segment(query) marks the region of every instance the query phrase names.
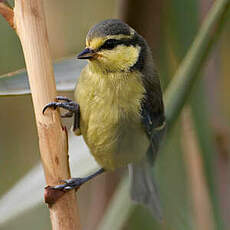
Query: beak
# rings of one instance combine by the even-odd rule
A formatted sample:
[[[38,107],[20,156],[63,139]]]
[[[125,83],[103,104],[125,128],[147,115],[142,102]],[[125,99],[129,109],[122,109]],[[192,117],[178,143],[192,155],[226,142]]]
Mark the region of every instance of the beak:
[[[80,59],[89,59],[93,58],[96,54],[97,53],[93,50],[89,48],[85,48],[82,52],[78,54],[77,58]]]

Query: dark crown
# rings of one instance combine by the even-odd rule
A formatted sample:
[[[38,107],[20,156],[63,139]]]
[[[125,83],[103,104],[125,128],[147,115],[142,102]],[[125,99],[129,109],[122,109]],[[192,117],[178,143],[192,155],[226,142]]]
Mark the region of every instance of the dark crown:
[[[90,40],[93,38],[98,37],[104,37],[110,35],[117,35],[121,34],[126,35],[130,35],[130,27],[125,23],[118,19],[109,19],[104,21],[103,21],[98,24],[97,24],[91,28],[87,35],[87,39]]]

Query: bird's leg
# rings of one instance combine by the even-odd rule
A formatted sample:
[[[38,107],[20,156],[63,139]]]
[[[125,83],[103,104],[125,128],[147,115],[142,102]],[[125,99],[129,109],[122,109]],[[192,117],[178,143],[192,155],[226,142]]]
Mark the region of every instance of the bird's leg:
[[[78,104],[70,99],[66,97],[61,96],[57,96],[56,98],[57,102],[52,102],[47,104],[43,109],[43,115],[47,108],[51,108],[56,109],[57,107],[62,108],[67,110],[69,111],[61,116],[63,118],[65,118],[74,116],[73,132],[74,131],[79,128],[80,128],[80,109],[79,104]],[[58,102],[60,101],[65,101],[63,102]]]
[[[51,187],[51,188],[55,190],[68,191],[73,189],[77,189],[83,184],[87,182],[91,179],[97,176],[98,175],[99,175],[106,171],[102,168],[100,169],[93,174],[89,176],[81,178],[73,178],[66,180],[64,180],[62,181],[66,183],[64,184],[55,186]]]

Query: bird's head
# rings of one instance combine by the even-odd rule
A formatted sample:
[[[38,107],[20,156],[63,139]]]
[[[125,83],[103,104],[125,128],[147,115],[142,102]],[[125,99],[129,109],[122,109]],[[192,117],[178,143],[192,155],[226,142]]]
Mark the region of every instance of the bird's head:
[[[146,45],[144,39],[139,35],[130,27],[128,25],[117,19],[108,19],[110,20],[105,20],[91,28],[87,35],[86,40],[86,47],[78,56],[79,59],[88,59],[91,64],[100,71],[111,72],[124,72],[143,67]]]

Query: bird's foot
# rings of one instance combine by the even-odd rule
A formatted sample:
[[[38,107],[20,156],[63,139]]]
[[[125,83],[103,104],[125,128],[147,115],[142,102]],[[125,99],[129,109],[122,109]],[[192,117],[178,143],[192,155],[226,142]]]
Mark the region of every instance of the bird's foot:
[[[57,96],[56,99],[58,101],[49,103],[43,108],[43,115],[47,109],[50,108],[57,109],[58,107],[61,108],[68,110],[68,112],[60,116],[63,118],[68,118],[74,116],[74,122],[73,129],[74,131],[79,128],[80,128],[80,109],[79,104],[78,104],[70,99],[66,97],[61,96]],[[64,102],[59,102],[62,101]]]
[[[91,175],[88,176],[83,178],[73,178],[65,180],[60,181],[65,183],[60,185],[50,187],[55,190],[64,191],[68,191],[73,189],[77,189],[83,184],[90,180],[98,175],[99,175],[106,171],[102,168],[100,169]]]
[[[71,189],[76,189],[80,188],[80,186],[86,182],[85,178],[72,178],[67,180],[63,180],[61,181],[65,183],[63,184],[50,187],[55,190],[66,191],[73,190]]]

